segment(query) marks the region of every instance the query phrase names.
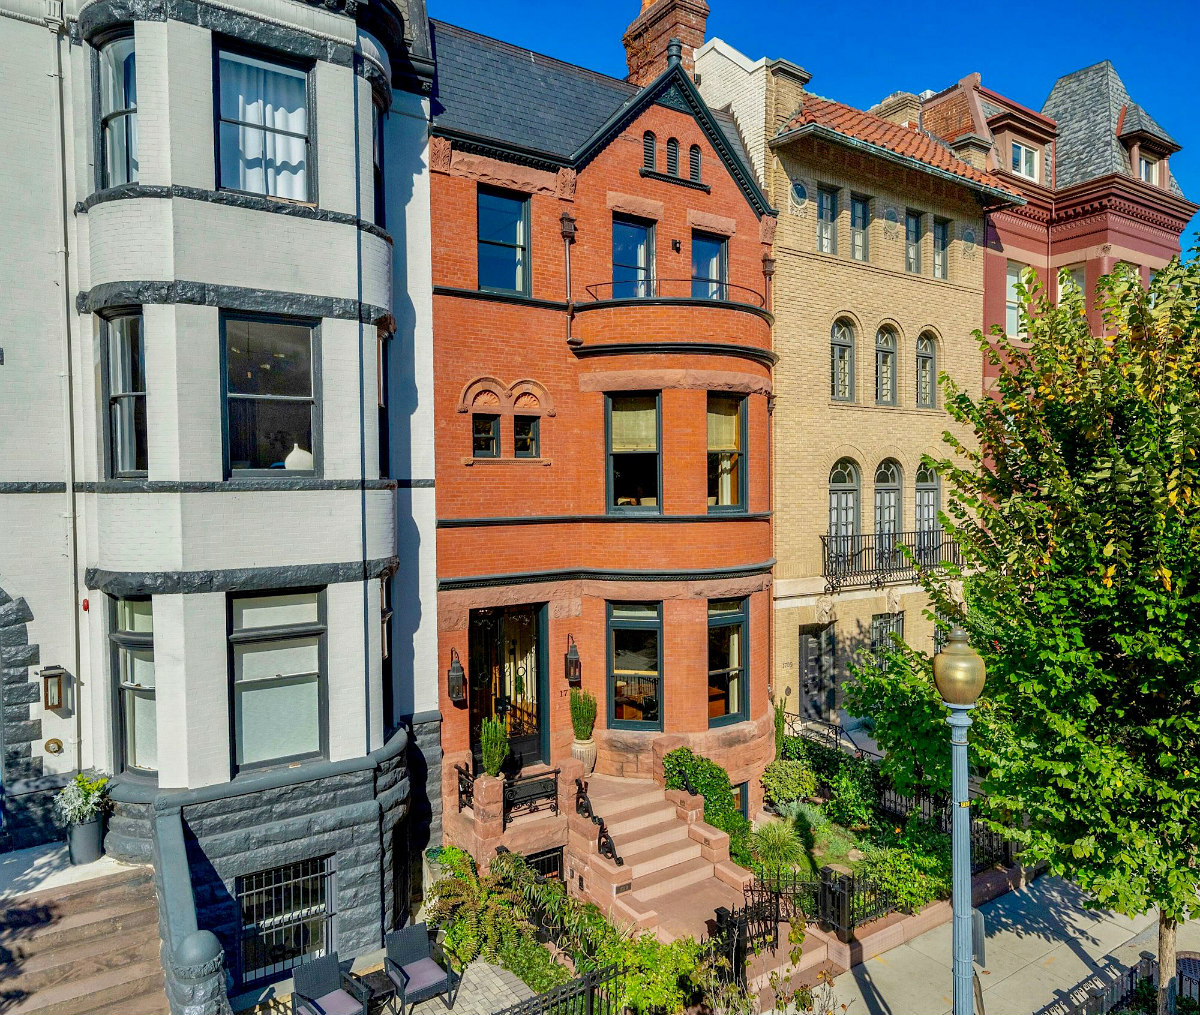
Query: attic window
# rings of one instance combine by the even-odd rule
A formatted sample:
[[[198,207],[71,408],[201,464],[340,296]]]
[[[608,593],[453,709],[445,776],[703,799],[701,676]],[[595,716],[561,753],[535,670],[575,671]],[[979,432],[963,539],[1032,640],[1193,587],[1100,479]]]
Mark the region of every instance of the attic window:
[[[1141,180],[1153,185],[1158,185],[1158,160],[1141,156],[1139,158],[1138,175]]]
[[[1037,168],[1037,150],[1024,144],[1014,141],[1011,147],[1011,167],[1013,172],[1026,178],[1036,181],[1038,177]]]
[[[671,176],[679,176],[679,143],[676,138],[672,137],[667,140],[666,148],[667,174]]]
[[[697,145],[692,145],[689,151],[689,165],[690,179],[695,182],[700,182],[701,178],[701,148]]]
[[[656,138],[653,132],[645,131],[643,138],[643,154],[644,168],[652,173],[656,170]]]

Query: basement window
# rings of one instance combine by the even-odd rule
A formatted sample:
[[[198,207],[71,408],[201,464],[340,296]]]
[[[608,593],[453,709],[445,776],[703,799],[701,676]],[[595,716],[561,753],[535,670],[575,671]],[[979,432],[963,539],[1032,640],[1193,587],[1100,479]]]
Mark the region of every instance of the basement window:
[[[290,970],[304,961],[324,956],[334,951],[335,887],[333,856],[327,856],[296,862],[236,878],[235,891],[239,912],[239,978],[243,988],[281,978]]]

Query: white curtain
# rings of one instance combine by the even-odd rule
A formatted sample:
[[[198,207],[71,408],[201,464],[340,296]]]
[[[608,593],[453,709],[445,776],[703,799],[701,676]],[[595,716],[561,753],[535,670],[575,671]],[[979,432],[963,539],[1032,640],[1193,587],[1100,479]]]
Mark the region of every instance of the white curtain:
[[[710,503],[721,505],[733,505],[737,503],[737,466],[740,447],[740,405],[735,400],[710,400],[707,417],[708,443],[709,454],[718,454],[718,488],[715,499],[710,496]]]
[[[296,200],[306,200],[308,196],[306,173],[307,110],[306,103],[306,75],[302,71],[229,52],[221,52],[219,61],[221,124],[221,179],[223,185],[241,190]]]
[[[637,397],[614,400],[611,416],[611,443],[613,452],[644,451],[656,451],[658,446],[657,435],[657,400],[653,397]]]

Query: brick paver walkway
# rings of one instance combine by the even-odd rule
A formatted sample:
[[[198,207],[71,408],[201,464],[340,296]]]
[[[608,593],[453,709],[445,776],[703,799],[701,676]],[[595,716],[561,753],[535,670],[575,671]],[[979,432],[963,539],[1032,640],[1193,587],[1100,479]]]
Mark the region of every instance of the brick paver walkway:
[[[505,970],[481,961],[476,961],[466,969],[453,1011],[453,1015],[490,1015],[520,1001],[533,996],[534,992],[513,974]],[[415,1006],[414,1015],[447,1015],[447,1010],[440,999],[435,998]]]

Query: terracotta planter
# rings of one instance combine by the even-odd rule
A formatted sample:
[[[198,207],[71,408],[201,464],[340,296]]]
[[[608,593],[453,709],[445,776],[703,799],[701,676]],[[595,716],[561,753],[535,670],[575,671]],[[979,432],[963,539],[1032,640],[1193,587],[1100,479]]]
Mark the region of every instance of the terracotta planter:
[[[585,776],[591,774],[595,767],[597,759],[597,748],[594,736],[584,740],[574,740],[571,747],[571,756],[583,764]]]
[[[94,862],[103,855],[102,838],[102,818],[98,816],[87,822],[71,824],[68,829],[68,846],[71,865],[79,865]]]

